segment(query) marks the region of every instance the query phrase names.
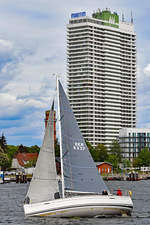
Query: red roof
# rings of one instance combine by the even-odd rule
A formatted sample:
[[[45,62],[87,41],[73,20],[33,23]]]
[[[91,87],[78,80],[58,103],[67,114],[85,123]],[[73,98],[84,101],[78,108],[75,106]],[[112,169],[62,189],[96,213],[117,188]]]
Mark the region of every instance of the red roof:
[[[38,153],[18,153],[16,156],[17,159],[20,166],[23,166],[28,162],[32,160],[36,160],[38,156]]]
[[[108,162],[98,162],[97,161],[96,166],[100,166],[106,164],[112,166],[112,164]]]

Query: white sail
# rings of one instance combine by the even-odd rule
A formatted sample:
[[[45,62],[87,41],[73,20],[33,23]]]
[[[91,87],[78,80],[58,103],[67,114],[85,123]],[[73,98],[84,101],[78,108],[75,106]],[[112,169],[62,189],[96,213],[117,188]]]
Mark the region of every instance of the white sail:
[[[49,117],[45,133],[43,143],[41,148],[33,175],[29,188],[26,199],[29,203],[36,203],[55,199],[56,195],[59,191],[57,177],[55,160],[54,147],[54,113],[51,109],[50,112]]]

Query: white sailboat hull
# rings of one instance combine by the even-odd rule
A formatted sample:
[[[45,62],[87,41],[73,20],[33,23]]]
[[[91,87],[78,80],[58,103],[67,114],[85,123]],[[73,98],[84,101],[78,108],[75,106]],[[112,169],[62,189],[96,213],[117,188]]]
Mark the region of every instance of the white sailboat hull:
[[[58,199],[51,201],[44,202],[31,204],[25,204],[24,207],[25,215],[28,216],[40,216],[61,217],[95,217],[110,216],[114,216],[129,215],[130,217],[133,208],[133,204],[131,199],[129,196],[101,195],[94,195],[90,196],[82,196],[67,198],[62,199]]]

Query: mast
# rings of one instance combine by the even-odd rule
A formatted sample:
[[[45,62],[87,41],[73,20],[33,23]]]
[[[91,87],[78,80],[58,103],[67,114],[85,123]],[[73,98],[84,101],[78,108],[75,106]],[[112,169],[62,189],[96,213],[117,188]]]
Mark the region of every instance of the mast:
[[[63,164],[63,160],[62,145],[62,140],[61,129],[61,125],[60,110],[60,106],[59,91],[59,83],[58,83],[59,81],[57,76],[57,91],[58,105],[58,116],[59,130],[60,144],[60,153],[61,167],[61,173],[62,187],[62,198],[65,198],[64,189],[64,179]]]

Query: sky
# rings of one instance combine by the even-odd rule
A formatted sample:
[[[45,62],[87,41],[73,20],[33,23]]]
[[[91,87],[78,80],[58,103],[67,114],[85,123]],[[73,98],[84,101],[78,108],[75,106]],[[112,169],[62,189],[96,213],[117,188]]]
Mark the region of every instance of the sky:
[[[44,129],[44,124],[45,110],[49,109],[56,92],[56,76],[58,74],[62,83],[66,88],[67,68],[66,66],[67,62],[67,40],[66,26],[71,16],[71,13],[86,11],[88,17],[99,8],[102,10],[107,8],[118,13],[121,16],[123,12],[126,21],[130,22],[131,10],[133,14],[135,30],[137,35],[137,127],[150,128],[150,37],[150,0],[84,0],[62,0],[1,0],[0,3],[0,135],[4,134],[9,145],[18,145],[22,144],[28,146],[37,145],[41,146]]]

